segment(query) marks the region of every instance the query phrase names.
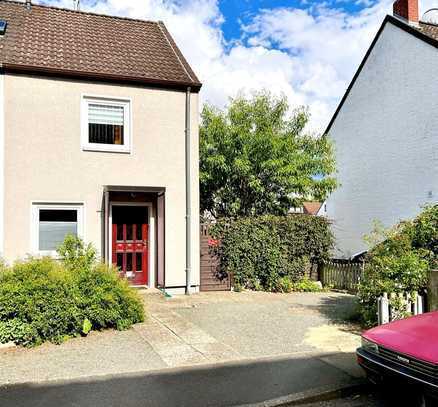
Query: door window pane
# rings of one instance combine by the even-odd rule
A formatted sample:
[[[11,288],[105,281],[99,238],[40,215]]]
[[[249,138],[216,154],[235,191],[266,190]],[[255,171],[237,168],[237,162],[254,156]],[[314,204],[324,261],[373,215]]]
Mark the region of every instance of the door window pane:
[[[78,234],[78,217],[77,210],[64,210],[40,209],[39,214],[39,250],[44,251],[54,251],[62,244],[66,236],[70,234],[77,236]]]

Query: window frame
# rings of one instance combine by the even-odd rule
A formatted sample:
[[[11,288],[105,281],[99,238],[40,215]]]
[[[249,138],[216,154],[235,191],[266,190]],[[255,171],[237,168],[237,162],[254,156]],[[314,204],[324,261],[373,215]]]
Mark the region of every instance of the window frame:
[[[81,149],[84,151],[107,152],[131,154],[132,138],[132,102],[130,98],[114,97],[85,94],[81,94]],[[93,104],[122,106],[124,109],[124,117],[123,132],[124,144],[120,145],[113,144],[89,143],[88,113],[89,103]]]
[[[47,202],[37,202],[33,201],[31,205],[31,253],[36,255],[57,257],[57,253],[56,250],[39,250],[39,234],[40,210],[77,210],[77,236],[82,239],[86,238],[84,232],[85,206],[83,202],[73,203]]]

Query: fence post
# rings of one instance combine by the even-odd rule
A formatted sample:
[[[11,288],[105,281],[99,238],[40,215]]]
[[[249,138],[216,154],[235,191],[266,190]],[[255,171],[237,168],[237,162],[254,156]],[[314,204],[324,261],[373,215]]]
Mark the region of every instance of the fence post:
[[[380,325],[388,323],[390,321],[389,312],[389,302],[387,293],[385,293],[380,297],[378,301],[378,324]]]
[[[438,269],[433,269],[435,270],[430,270],[429,274],[427,292],[428,311],[437,311],[438,309]]]

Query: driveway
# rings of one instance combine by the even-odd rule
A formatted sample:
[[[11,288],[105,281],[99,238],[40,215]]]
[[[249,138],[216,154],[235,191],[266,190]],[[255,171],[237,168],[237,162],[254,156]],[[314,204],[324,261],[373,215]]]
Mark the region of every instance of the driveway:
[[[92,333],[89,337],[73,339],[59,346],[48,344],[32,349],[19,348],[0,351],[0,385],[54,381],[88,380],[115,375],[139,375],[145,381],[145,372],[151,371],[149,379],[166,369],[177,377],[178,368],[188,367],[212,371],[214,365],[221,364],[236,374],[243,368],[246,373],[250,366],[280,366],[290,374],[294,373],[299,383],[298,390],[306,390],[310,386],[324,386],[335,383],[343,383],[362,376],[354,361],[353,353],[360,340],[356,327],[344,321],[352,313],[354,297],[338,293],[304,294],[276,294],[249,292],[202,293],[188,297],[176,297],[168,300],[157,291],[144,293],[145,305],[150,315],[146,323],[136,325],[133,329],[123,332],[108,331]],[[260,373],[254,368],[254,378],[260,377]],[[316,381],[300,379],[314,377]],[[201,375],[202,380],[208,380],[207,376]],[[288,381],[287,386],[292,386],[293,382]]]

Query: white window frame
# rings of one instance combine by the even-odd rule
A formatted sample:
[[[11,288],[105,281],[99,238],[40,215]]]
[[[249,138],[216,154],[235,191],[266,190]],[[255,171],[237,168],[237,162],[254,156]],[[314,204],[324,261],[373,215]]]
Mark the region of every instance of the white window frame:
[[[91,95],[82,94],[81,97],[81,147],[83,151],[97,151],[104,152],[127,153],[131,153],[132,139],[132,116],[131,112],[132,108],[132,102],[130,98],[122,98]],[[124,108],[124,135],[123,133],[124,144],[122,145],[91,143],[89,142],[88,119],[88,108],[90,103],[95,104],[120,106]]]
[[[84,230],[84,203],[62,203],[56,202],[52,203],[48,202],[40,203],[42,202],[32,202],[31,233],[31,250],[32,254],[36,255],[57,257],[57,253],[56,250],[39,250],[39,218],[40,210],[77,210],[77,236],[82,239],[85,239]]]

